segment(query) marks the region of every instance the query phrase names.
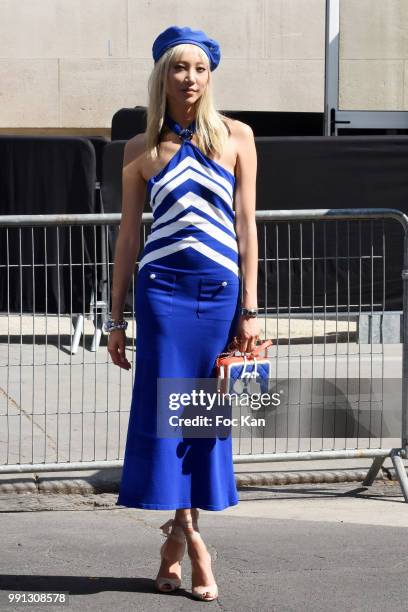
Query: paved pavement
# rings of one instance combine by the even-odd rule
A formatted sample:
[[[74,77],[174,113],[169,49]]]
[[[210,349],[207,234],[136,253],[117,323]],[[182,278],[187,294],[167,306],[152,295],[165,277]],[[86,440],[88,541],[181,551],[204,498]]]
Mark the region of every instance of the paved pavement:
[[[69,610],[94,610],[100,612],[192,611],[203,607],[231,612],[299,612],[388,611],[407,608],[408,588],[406,561],[406,540],[408,521],[408,509],[395,482],[383,481],[367,489],[356,483],[286,485],[279,487],[246,487],[240,491],[240,504],[220,512],[201,511],[200,527],[212,556],[220,593],[219,601],[210,603],[197,602],[189,596],[190,576],[188,557],[183,562],[183,588],[171,595],[155,593],[153,583],[159,564],[159,548],[162,541],[159,527],[173,513],[115,507],[116,495],[111,493],[82,495],[14,493],[0,495],[2,544],[0,555],[0,611],[23,609],[6,603],[8,592],[69,592]],[[29,610],[63,610],[61,606],[24,605]]]

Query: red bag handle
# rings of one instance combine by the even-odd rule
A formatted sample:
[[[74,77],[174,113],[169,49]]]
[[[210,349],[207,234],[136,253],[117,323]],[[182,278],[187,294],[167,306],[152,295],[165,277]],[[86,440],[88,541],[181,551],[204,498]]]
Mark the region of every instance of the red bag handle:
[[[267,339],[260,344],[256,346],[250,354],[252,356],[256,357],[258,356],[260,352],[266,350],[270,345],[271,347],[273,343],[271,339]]]
[[[271,339],[267,339],[258,344],[257,344],[255,348],[250,352],[239,352],[242,354],[248,355],[249,358],[254,357],[258,357],[260,352],[266,350],[268,347],[273,345],[273,341]],[[238,349],[229,348],[233,345],[233,340],[228,346],[226,352],[220,354],[220,356],[232,356]]]

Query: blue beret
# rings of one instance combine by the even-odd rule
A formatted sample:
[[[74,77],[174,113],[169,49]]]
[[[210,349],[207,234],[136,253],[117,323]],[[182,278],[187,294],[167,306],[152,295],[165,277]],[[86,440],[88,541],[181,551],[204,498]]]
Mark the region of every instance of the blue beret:
[[[153,58],[155,62],[170,48],[180,44],[193,44],[198,46],[205,51],[210,61],[210,68],[212,72],[218,66],[220,59],[220,47],[216,40],[211,39],[202,31],[198,30],[194,30],[188,27],[183,27],[171,26],[162,32],[156,39],[153,44],[152,50],[153,54]]]

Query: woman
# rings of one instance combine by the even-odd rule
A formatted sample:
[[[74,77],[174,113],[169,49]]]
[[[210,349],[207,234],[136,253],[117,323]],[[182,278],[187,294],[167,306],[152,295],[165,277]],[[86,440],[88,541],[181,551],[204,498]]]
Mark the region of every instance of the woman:
[[[131,367],[125,355],[126,323],[122,320],[125,297],[138,255],[141,217],[147,191],[154,218],[152,229],[141,254],[135,292],[137,330],[136,343],[136,368],[120,491],[117,504],[129,507],[176,510],[175,517],[160,527],[168,537],[160,549],[162,561],[155,583],[158,590],[168,593],[181,585],[181,562],[186,545],[192,566],[192,595],[208,602],[219,596],[211,568],[211,559],[198,528],[198,509],[219,510],[238,503],[233,467],[231,437],[166,438],[157,435],[156,388],[157,378],[210,378],[215,376],[215,357],[229,346],[244,352],[252,351],[260,334],[257,319],[257,277],[258,251],[255,213],[256,153],[252,129],[243,123],[224,117],[215,110],[211,95],[211,72],[217,67],[220,57],[219,44],[201,31],[173,26],[161,33],[153,44],[154,67],[149,82],[149,101],[146,133],[138,135],[127,142],[124,153],[122,218],[116,246],[112,288],[112,317],[106,326],[110,333],[108,350],[114,363],[125,370]]]

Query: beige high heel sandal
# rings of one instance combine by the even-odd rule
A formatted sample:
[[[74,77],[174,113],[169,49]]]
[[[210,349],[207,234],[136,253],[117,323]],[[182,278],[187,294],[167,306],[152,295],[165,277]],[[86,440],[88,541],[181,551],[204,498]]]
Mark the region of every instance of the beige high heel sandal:
[[[218,588],[215,582],[208,585],[199,585],[192,588],[191,592],[193,596],[201,601],[213,601],[218,598]],[[198,509],[196,519],[179,519],[179,523],[183,526],[183,530],[186,538],[196,539],[200,538],[202,540],[201,534],[200,534],[197,522],[198,516]],[[211,556],[207,549],[207,552],[210,564],[211,564]],[[194,531],[186,531],[191,529]]]
[[[160,549],[160,555],[162,559],[170,560],[166,555],[166,547],[169,537],[173,538],[178,541],[184,543],[183,547],[175,561],[177,561],[181,564],[182,559],[183,559],[186,547],[186,538],[183,530],[180,524],[176,523],[174,519],[170,519],[160,527],[167,539],[165,540]],[[164,593],[172,592],[181,586],[181,579],[177,578],[171,578],[157,575],[155,582],[156,589]]]

